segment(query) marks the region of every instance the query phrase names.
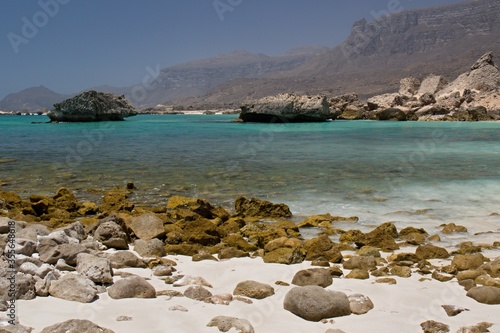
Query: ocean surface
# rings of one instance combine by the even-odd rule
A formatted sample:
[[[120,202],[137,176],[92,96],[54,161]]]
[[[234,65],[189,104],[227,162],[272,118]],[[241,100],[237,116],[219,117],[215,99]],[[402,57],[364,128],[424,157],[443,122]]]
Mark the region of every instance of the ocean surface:
[[[303,124],[249,124],[233,123],[234,115],[140,115],[120,122],[48,124],[45,116],[0,116],[0,190],[14,191],[24,196],[31,194],[53,194],[61,185],[73,189],[79,198],[99,201],[103,191],[132,182],[138,187],[130,201],[144,205],[163,205],[172,194],[205,198],[230,209],[238,196],[255,197],[288,204],[298,220],[307,215],[330,213],[334,215],[360,217],[359,227],[368,228],[391,220],[401,227],[409,225],[436,228],[443,223],[453,222],[467,226],[471,232],[496,231],[500,230],[500,122],[399,122],[343,121]]]

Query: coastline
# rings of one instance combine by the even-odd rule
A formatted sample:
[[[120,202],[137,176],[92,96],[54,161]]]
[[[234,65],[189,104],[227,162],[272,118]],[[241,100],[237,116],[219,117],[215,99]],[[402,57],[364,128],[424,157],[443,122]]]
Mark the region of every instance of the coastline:
[[[94,301],[86,303],[65,300],[49,295],[17,301],[20,324],[36,328],[31,332],[38,333],[45,327],[71,319],[86,319],[115,332],[134,332],[138,330],[188,332],[196,331],[217,332],[216,327],[206,327],[213,317],[222,315],[248,320],[256,332],[292,332],[341,330],[347,333],[366,332],[366,326],[376,332],[421,332],[420,324],[431,320],[449,325],[452,332],[484,322],[491,322],[490,332],[500,332],[500,322],[497,315],[500,305],[480,303],[468,296],[463,286],[464,275],[477,276],[468,284],[493,286],[500,289],[500,252],[499,229],[474,235],[459,225],[447,225],[437,232],[415,228],[396,228],[390,223],[377,226],[372,231],[363,233],[353,232],[360,226],[355,218],[326,215],[311,216],[300,223],[293,222],[287,206],[254,199],[236,199],[234,211],[229,212],[204,200],[172,196],[164,205],[145,209],[126,199],[135,186],[128,183],[126,188],[117,188],[107,193],[101,202],[79,202],[69,190],[61,189],[52,197],[34,195],[20,201],[14,194],[0,193],[4,207],[2,215],[11,216],[1,221],[40,219],[30,223],[16,222],[17,235],[29,235],[37,246],[29,260],[24,256],[18,256],[18,263],[31,262],[42,265],[41,259],[46,258],[39,246],[42,239],[59,237],[61,231],[85,246],[84,251],[100,258],[110,258],[117,253],[132,252],[150,268],[113,268],[113,283],[97,284],[98,294]],[[294,274],[310,268],[330,271],[334,283],[324,288],[349,295],[361,294],[370,298],[375,307],[365,314],[328,318],[323,322],[314,322],[302,319],[283,308],[285,298],[293,287]],[[114,300],[108,295],[112,285],[126,278],[130,273],[144,278],[154,287],[157,297],[150,299],[131,298]],[[181,276],[203,277],[211,286],[205,288],[215,295],[234,294],[228,306],[182,296],[191,285],[179,286],[171,285]],[[95,231],[106,221],[118,223],[130,238],[127,249],[116,250]],[[274,294],[263,299],[245,298],[238,300],[234,291],[237,284],[248,279],[273,286]],[[141,242],[153,242],[147,239],[160,239],[166,252],[155,255],[139,248]],[[427,246],[433,246],[448,252],[441,258],[418,254]],[[311,242],[320,241],[330,246],[330,250],[321,250],[319,256],[312,256]],[[468,310],[453,316],[447,316],[441,305],[451,305]],[[164,276],[155,276],[156,268],[167,265],[174,271]],[[60,275],[84,274],[77,263],[77,274],[48,265]],[[287,251],[304,251],[302,261],[286,256]],[[457,259],[483,258],[470,267]],[[140,227],[137,221],[147,216],[149,223]],[[144,235],[159,224],[158,234]],[[304,230],[315,230],[311,238],[304,237]],[[19,237],[17,243],[24,249],[28,242]],[[132,317],[130,321],[116,321],[119,316]],[[322,235],[332,235],[334,242],[329,241]],[[193,252],[189,256],[179,253],[189,250]],[[195,230],[188,231],[189,225],[197,225]],[[342,223],[352,228],[338,229]],[[27,229],[36,230],[35,234],[22,231]],[[355,260],[365,264],[352,266]],[[360,270],[365,270],[367,275],[359,276]],[[36,210],[33,215],[27,214],[31,208]],[[180,234],[183,242],[174,241]],[[194,261],[197,255],[206,260]],[[50,227],[44,233],[43,225]],[[37,293],[44,293],[34,286]]]

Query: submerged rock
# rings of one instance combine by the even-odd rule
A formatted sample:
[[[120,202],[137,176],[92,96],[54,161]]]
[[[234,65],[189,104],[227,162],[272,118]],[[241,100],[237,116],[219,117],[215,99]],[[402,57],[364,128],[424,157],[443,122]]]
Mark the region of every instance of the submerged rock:
[[[66,100],[60,103],[54,104],[54,109],[48,112],[47,116],[54,122],[62,121],[65,122],[86,122],[97,121],[122,120],[126,117],[137,115],[135,108],[127,101],[123,95],[119,96],[109,93],[98,92],[91,90]]]
[[[304,96],[292,94],[281,94],[274,96],[269,96],[258,100],[251,104],[242,105],[240,116],[241,121],[246,122],[281,123],[286,122],[322,122],[332,118],[330,113],[328,101],[325,96]]]

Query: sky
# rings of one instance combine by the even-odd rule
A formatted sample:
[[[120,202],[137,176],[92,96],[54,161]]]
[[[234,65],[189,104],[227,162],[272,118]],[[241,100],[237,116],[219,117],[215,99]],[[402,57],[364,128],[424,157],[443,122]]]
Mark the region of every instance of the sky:
[[[281,54],[293,48],[309,45],[334,47],[348,37],[353,23],[362,18],[372,20],[384,14],[403,10],[462,2],[462,0],[265,0],[25,0],[0,0],[0,100],[6,95],[29,87],[43,85],[59,93],[72,93],[102,85],[123,87],[140,83],[153,70],[193,60],[206,58],[238,50],[275,55]]]

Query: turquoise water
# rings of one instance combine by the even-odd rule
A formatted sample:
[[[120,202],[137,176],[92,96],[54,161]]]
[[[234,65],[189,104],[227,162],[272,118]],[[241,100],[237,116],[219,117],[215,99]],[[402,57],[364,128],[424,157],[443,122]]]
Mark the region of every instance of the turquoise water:
[[[435,225],[447,222],[467,224],[479,229],[500,229],[499,218],[490,214],[500,212],[500,123],[490,122],[471,123],[338,121],[323,123],[299,124],[243,124],[230,122],[236,116],[220,115],[146,115],[129,118],[122,122],[48,124],[45,116],[0,116],[0,181],[2,190],[15,191],[24,195],[33,193],[50,194],[62,185],[71,188],[82,198],[99,199],[96,190],[104,190],[133,181],[138,189],[132,200],[147,204],[162,204],[172,194],[202,197],[229,207],[238,195],[253,196],[289,204],[295,214],[301,216],[328,212],[335,215],[358,215],[362,224],[369,225],[394,220],[402,225],[418,223]]]

